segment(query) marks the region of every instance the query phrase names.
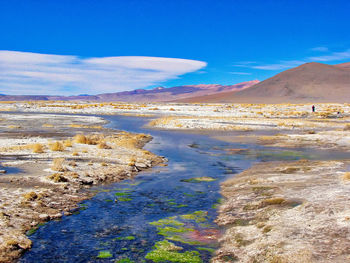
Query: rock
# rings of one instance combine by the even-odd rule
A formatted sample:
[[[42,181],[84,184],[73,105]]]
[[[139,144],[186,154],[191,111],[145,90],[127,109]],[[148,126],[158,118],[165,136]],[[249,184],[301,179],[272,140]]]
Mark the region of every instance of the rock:
[[[136,162],[135,165],[138,169],[142,168],[146,168],[149,166],[147,164],[139,162]]]
[[[45,221],[51,218],[49,216],[48,214],[40,214],[39,217],[39,219]]]
[[[80,184],[85,185],[92,185],[93,184],[93,180],[80,180]]]
[[[8,172],[6,170],[2,169],[1,171],[0,169],[0,173],[4,174],[4,173]]]
[[[50,215],[50,219],[57,219],[62,217],[62,214],[60,213],[55,213],[57,214]]]

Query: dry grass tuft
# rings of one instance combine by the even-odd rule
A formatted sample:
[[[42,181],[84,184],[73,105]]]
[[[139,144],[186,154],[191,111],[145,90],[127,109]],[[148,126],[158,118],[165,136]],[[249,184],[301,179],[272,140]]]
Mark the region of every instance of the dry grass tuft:
[[[67,170],[63,167],[63,164],[65,160],[64,158],[57,158],[53,160],[53,164],[51,168],[54,171],[56,171],[63,172]]]
[[[111,149],[110,145],[109,147],[105,142],[101,142],[96,146],[100,149]]]
[[[38,143],[34,144],[33,143],[32,150],[33,148],[33,153],[42,153],[44,152],[44,148],[42,144]]]
[[[74,141],[77,143],[86,144],[87,140],[86,136],[83,134],[78,134],[74,137]]]
[[[25,194],[24,193],[23,198],[27,201],[33,201],[37,199],[38,199],[38,195],[34,192],[29,192]]]
[[[72,141],[68,139],[63,142],[63,143],[65,147],[72,147]]]
[[[349,181],[350,179],[350,172],[345,172],[343,176],[342,177],[343,180],[345,181]]]
[[[49,147],[51,151],[64,151],[65,147],[64,146],[61,142],[57,141],[55,142],[50,144]]]
[[[62,182],[67,182],[68,180],[67,178],[60,174],[58,173],[54,173],[56,174],[53,174],[47,177],[57,183]]]

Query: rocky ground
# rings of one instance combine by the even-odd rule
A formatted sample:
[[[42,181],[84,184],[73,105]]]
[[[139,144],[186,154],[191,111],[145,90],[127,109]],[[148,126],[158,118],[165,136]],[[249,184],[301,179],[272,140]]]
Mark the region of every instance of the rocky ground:
[[[139,171],[154,166],[166,160],[142,149],[145,144],[153,138],[143,134],[134,134],[106,129],[101,126],[106,122],[97,117],[56,115],[52,114],[12,114],[2,113],[0,117],[0,155],[1,159],[0,168],[0,229],[0,262],[9,262],[19,257],[22,252],[31,247],[31,242],[25,234],[35,230],[37,226],[46,221],[59,218],[63,215],[69,215],[79,202],[92,196],[92,192],[83,190],[94,185],[131,178]]]
[[[348,262],[350,258],[350,212],[348,208],[350,200],[350,173],[347,172],[349,163],[342,161],[312,161],[303,160],[294,162],[270,162],[258,164],[227,181],[222,184],[222,193],[226,200],[220,208],[217,223],[227,229],[221,241],[222,245],[213,261],[217,263],[224,262],[272,262],[276,263],[293,262],[297,263],[308,262]]]
[[[350,237],[349,233],[350,215],[349,211],[350,177],[348,160],[318,161],[301,160],[290,162],[267,162],[256,165],[222,184],[222,193],[225,198],[220,208],[217,223],[227,230],[221,240],[221,246],[212,262],[269,262],[273,263],[296,262],[350,262]],[[155,104],[101,103],[103,104],[64,102],[8,102],[0,104],[0,110],[5,111],[18,110],[28,112],[45,112],[103,114],[118,114],[149,117],[155,116],[148,125],[156,129],[176,129],[213,134],[219,139],[233,142],[252,143],[275,147],[300,148],[310,148],[350,152],[350,104],[316,104],[316,112],[311,112],[311,104]],[[78,163],[80,157],[90,158],[88,153],[103,140],[109,146],[116,141],[114,136],[106,134],[95,119],[93,129],[90,124],[75,124],[66,130],[76,129],[80,132],[89,131],[87,139],[99,141],[95,145],[76,143],[71,147],[70,154],[78,153],[74,161],[82,170],[70,166],[71,159],[60,155],[61,152],[51,152],[46,145],[44,151],[52,155],[39,158],[38,163],[25,169],[44,169],[47,173],[41,183],[45,183],[48,190],[54,186],[59,190],[71,184],[74,191],[66,193],[77,199],[65,210],[68,211],[83,196],[77,195],[75,185],[84,185],[98,182],[95,176],[85,176],[83,171],[88,168],[91,161]],[[15,192],[18,202],[34,207],[41,207],[41,203],[55,210],[55,201],[45,201],[46,197],[36,190],[42,186],[38,183],[33,185],[30,191],[18,190],[6,190],[9,196]],[[65,158],[62,163],[63,169],[59,174],[71,181],[54,183],[56,176],[46,177],[51,174],[58,174],[49,168],[55,158]],[[21,139],[16,134],[16,123],[10,123],[1,115],[0,125],[7,135],[12,133],[15,139]],[[29,241],[22,234],[22,238],[12,242],[9,237],[7,247],[17,251],[30,245]],[[21,161],[22,156],[30,154],[31,158],[41,155],[25,147],[17,148],[24,142],[16,141],[17,162]],[[138,169],[138,163],[148,163],[137,158],[123,161],[123,171]],[[44,135],[24,144],[40,143],[45,145],[53,144]],[[48,212],[32,209],[37,216],[55,218],[57,211]],[[11,155],[6,139],[1,145],[7,146],[1,151]],[[50,124],[40,123],[41,127],[49,134]],[[65,131],[60,140],[63,144],[69,137]],[[106,167],[98,160],[92,166]],[[78,173],[79,178],[70,177],[71,172]],[[5,222],[8,215],[3,215],[0,222]],[[37,224],[41,219],[25,221],[34,221],[32,225]],[[20,213],[15,212],[13,218],[19,217]],[[75,141],[71,132],[70,140]],[[46,159],[46,167],[42,166]],[[112,149],[105,149],[106,153]],[[36,196],[30,193],[35,192]]]

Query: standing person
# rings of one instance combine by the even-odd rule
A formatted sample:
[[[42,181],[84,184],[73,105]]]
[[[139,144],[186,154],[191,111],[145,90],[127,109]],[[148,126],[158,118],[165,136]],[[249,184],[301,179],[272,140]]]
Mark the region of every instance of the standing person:
[[[315,107],[316,106],[312,105],[312,112],[315,112]]]

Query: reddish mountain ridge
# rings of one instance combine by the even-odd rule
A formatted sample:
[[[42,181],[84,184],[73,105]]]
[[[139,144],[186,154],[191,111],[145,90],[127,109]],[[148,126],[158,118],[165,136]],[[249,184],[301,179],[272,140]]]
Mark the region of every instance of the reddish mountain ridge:
[[[227,103],[239,102],[248,103],[289,103],[322,102],[337,102],[342,103],[350,101],[350,63],[346,63],[335,65],[330,65],[313,62],[311,63],[306,63],[297,67],[284,71],[249,88],[236,92],[228,92],[201,97],[193,97],[186,102],[198,102]]]
[[[194,85],[179,86],[167,88],[162,87],[158,87],[149,90],[143,89],[114,93],[108,93],[95,95],[65,96],[30,96],[0,95],[0,100],[4,101],[37,100],[67,100],[98,101],[113,101],[136,102],[165,102],[197,96],[201,96],[232,91],[242,90],[250,87],[258,83],[257,79],[252,81],[244,82],[233,85],[206,84]]]

